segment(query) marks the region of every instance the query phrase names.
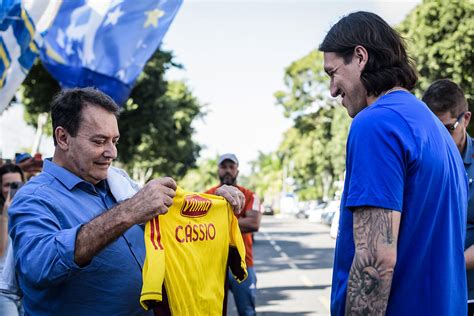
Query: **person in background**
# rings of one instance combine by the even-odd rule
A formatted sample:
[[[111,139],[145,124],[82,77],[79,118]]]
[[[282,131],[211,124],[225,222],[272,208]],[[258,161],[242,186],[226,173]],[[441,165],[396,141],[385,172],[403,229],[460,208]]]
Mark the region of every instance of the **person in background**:
[[[25,177],[26,180],[28,180],[32,177],[38,174],[42,171],[43,162],[41,154],[37,153],[34,157],[27,153],[17,153],[15,156],[15,164],[16,164],[23,170]]]
[[[8,235],[8,210],[15,192],[25,181],[24,175],[22,170],[19,166],[9,163],[0,167],[0,184],[1,188],[0,205],[0,276],[2,275],[8,251],[11,251]],[[8,289],[3,286],[4,281],[0,278],[0,315],[5,316],[14,316],[21,315],[21,302],[17,296],[7,292]]]
[[[237,179],[239,172],[239,162],[235,154],[229,153],[220,156],[218,162],[218,176],[220,180],[220,184],[212,188],[208,189],[205,193],[214,194],[221,186],[226,185],[232,186],[237,190],[243,193],[245,197],[245,204],[243,209],[238,218],[239,225],[246,249],[246,262],[248,273],[248,278],[240,284],[235,280],[229,272],[228,275],[229,288],[234,296],[235,302],[239,315],[255,315],[256,287],[257,278],[253,265],[253,243],[252,234],[259,230],[261,218],[260,206],[260,202],[257,196],[250,190],[237,184]]]
[[[464,255],[468,182],[459,152],[446,129],[425,104],[410,93],[417,81],[417,75],[401,36],[378,15],[368,12],[354,12],[340,19],[328,32],[318,49],[324,53],[324,69],[329,76],[331,96],[342,98],[342,104],[353,119],[347,140],[346,173],[335,254],[331,295],[331,315],[466,315],[466,273]]]
[[[469,181],[469,193],[467,213],[467,225],[465,247],[464,253],[466,262],[468,295],[468,315],[474,315],[474,189],[473,185],[474,173],[474,151],[473,140],[467,132],[467,128],[470,122],[471,114],[468,108],[468,103],[463,91],[457,84],[448,79],[441,79],[433,82],[424,93],[422,99],[440,120],[452,137],[461,155]]]

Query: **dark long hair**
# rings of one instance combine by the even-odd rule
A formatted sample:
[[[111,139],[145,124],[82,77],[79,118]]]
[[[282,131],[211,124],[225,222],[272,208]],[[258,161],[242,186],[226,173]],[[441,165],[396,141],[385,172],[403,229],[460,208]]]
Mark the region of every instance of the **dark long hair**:
[[[319,48],[320,51],[327,52],[332,52],[343,58],[345,63],[349,63],[352,59],[355,47],[359,45],[364,47],[368,52],[368,61],[361,75],[361,80],[369,96],[379,96],[382,92],[399,85],[409,90],[413,89],[417,81],[417,75],[412,61],[408,56],[406,52],[405,44],[401,36],[380,17],[374,13],[359,11],[350,14],[344,17],[335,24],[330,30],[325,37]]]

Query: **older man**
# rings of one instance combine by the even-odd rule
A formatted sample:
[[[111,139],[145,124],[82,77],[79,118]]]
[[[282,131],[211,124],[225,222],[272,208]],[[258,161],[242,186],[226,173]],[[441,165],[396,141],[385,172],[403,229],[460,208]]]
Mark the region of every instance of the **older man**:
[[[52,160],[45,160],[43,172],[25,185],[18,193],[10,209],[10,235],[12,239],[19,282],[24,295],[24,306],[26,314],[43,315],[146,315],[139,303],[142,284],[142,270],[145,254],[142,223],[167,212],[175,195],[176,183],[172,178],[163,178],[150,181],[134,197],[117,204],[106,180],[108,169],[117,155],[116,145],[120,137],[117,122],[118,108],[111,98],[93,88],[64,90],[53,100],[51,112],[55,150]],[[235,192],[224,188],[220,193],[228,198],[236,210],[243,203]]]
[[[245,204],[242,213],[238,216],[238,221],[244,242],[246,251],[246,262],[248,274],[248,278],[244,281],[240,283],[235,280],[230,273],[228,273],[229,287],[233,294],[239,315],[244,316],[251,316],[256,314],[255,306],[256,296],[256,286],[257,280],[255,271],[253,265],[253,244],[252,233],[259,231],[261,218],[260,207],[260,199],[250,190],[237,184],[237,179],[239,172],[239,162],[235,154],[228,153],[221,156],[218,161],[218,176],[220,180],[220,184],[207,190],[206,193],[214,194],[223,186],[229,185],[234,187],[238,191],[242,192],[245,197]]]

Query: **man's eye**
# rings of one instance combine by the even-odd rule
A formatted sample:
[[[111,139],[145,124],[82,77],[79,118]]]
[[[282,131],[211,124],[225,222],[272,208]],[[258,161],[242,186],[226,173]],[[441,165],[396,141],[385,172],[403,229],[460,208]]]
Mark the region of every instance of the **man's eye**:
[[[98,145],[102,145],[106,142],[103,140],[94,140],[94,143]]]

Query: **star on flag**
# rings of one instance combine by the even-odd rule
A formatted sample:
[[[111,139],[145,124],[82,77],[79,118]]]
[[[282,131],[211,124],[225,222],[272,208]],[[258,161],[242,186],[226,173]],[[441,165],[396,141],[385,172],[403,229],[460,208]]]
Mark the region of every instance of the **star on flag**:
[[[158,9],[153,9],[155,10],[146,11],[145,14],[147,15],[147,19],[144,24],[144,28],[146,28],[151,25],[153,25],[154,28],[157,28],[158,24],[158,19],[163,16],[164,16],[165,12]]]

